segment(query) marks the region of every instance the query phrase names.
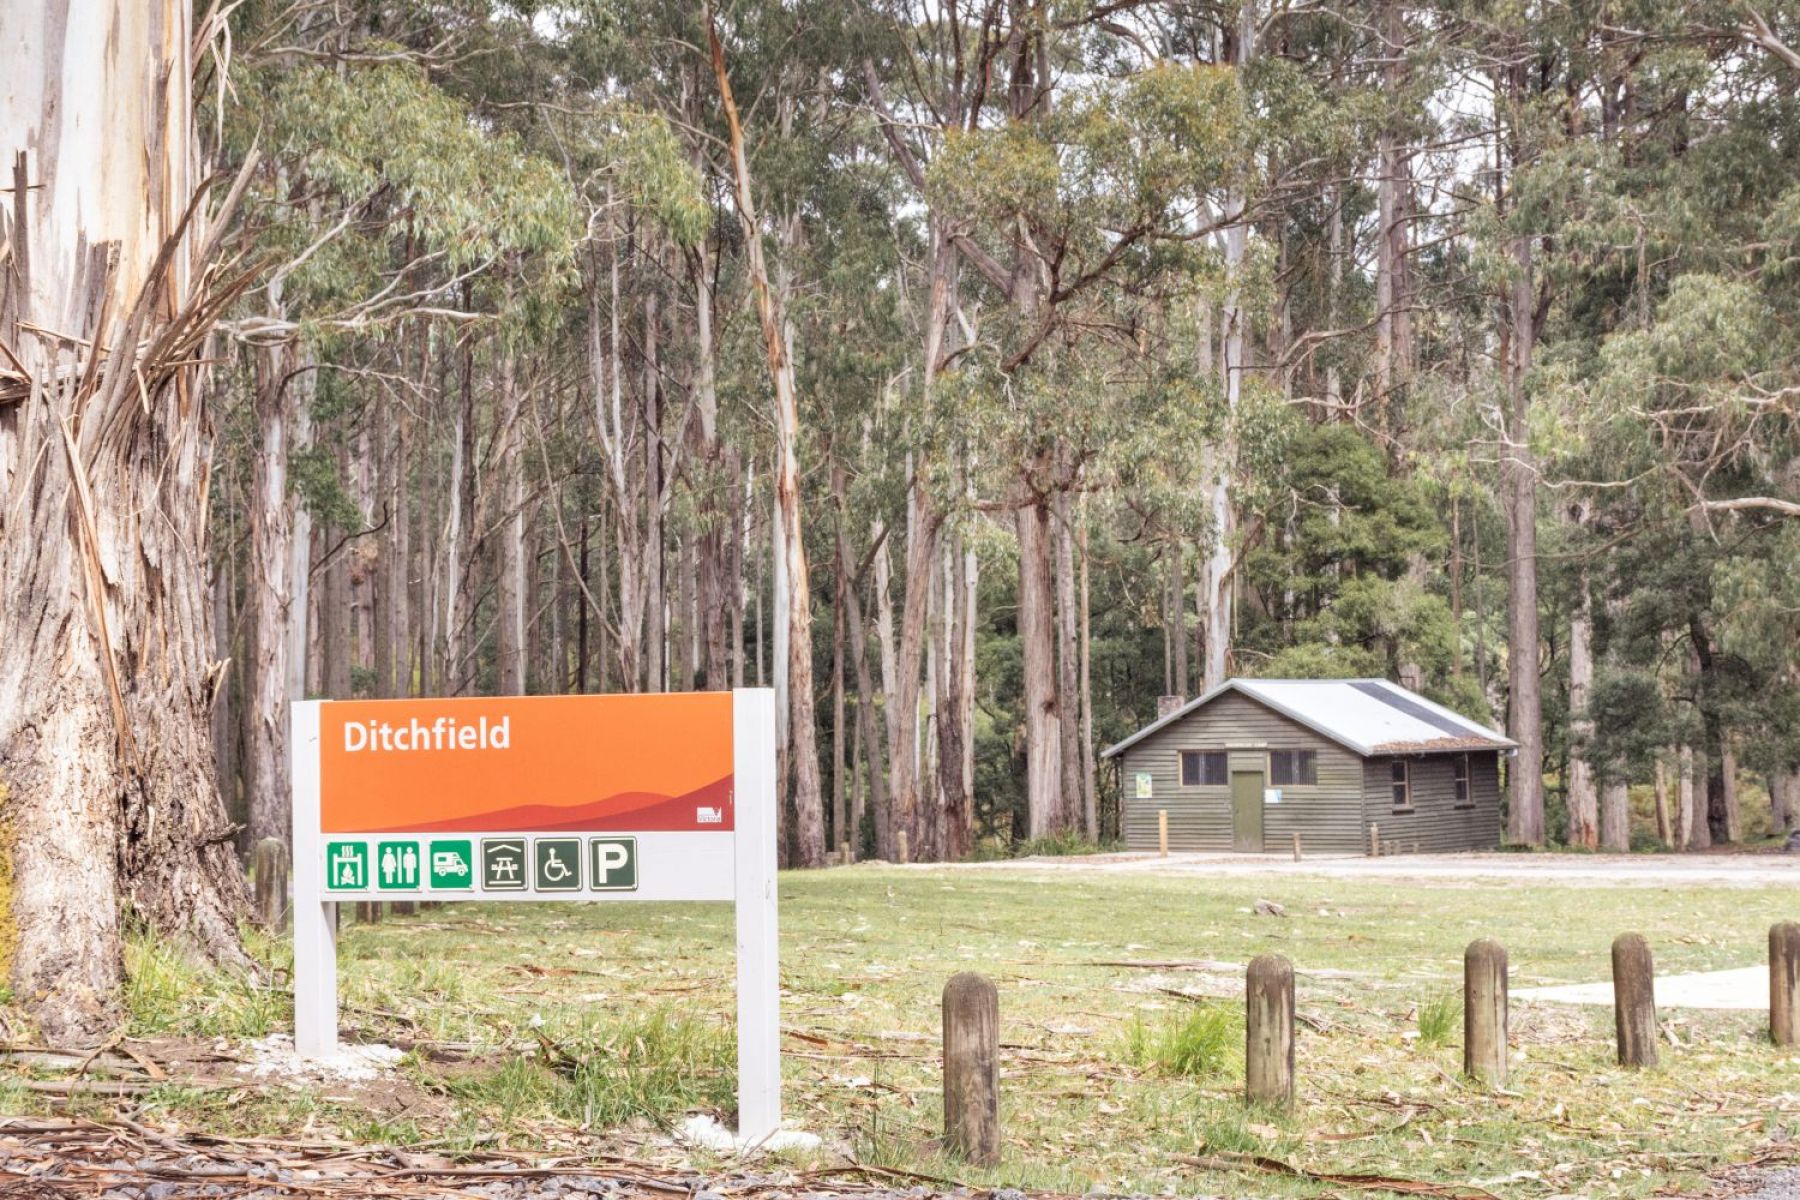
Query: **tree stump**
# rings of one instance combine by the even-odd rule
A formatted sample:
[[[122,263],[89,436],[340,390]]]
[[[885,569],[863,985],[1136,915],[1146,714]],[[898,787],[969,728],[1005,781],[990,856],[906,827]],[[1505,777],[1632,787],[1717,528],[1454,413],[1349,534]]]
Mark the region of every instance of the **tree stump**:
[[[390,915],[398,916],[413,915],[418,910],[418,902],[410,900],[397,900],[390,903]]]
[[[943,1095],[946,1148],[976,1166],[992,1166],[999,1162],[998,1075],[998,1002],[996,986],[979,974],[964,972],[951,977],[942,995],[943,1045]]]
[[[1651,952],[1645,939],[1640,934],[1626,933],[1615,939],[1612,948],[1612,959],[1618,1056],[1619,1064],[1629,1067],[1652,1067],[1658,1064],[1657,1027],[1654,999],[1654,966]]]
[[[286,931],[289,913],[289,852],[284,842],[277,838],[265,838],[258,842],[253,852],[251,866],[254,882],[255,919],[266,929],[274,933]]]
[[[1769,1025],[1771,1040],[1776,1046],[1791,1046],[1800,1041],[1800,925],[1789,920],[1773,925],[1769,932],[1769,952],[1770,994]]]
[[[1294,1098],[1295,1022],[1294,975],[1290,962],[1280,955],[1264,954],[1249,963],[1246,980],[1246,1098],[1249,1103],[1277,1107],[1290,1107]]]
[[[1496,941],[1483,938],[1470,943],[1465,952],[1464,1074],[1494,1087],[1504,1087],[1507,1080],[1508,1005],[1508,962],[1506,950]]]

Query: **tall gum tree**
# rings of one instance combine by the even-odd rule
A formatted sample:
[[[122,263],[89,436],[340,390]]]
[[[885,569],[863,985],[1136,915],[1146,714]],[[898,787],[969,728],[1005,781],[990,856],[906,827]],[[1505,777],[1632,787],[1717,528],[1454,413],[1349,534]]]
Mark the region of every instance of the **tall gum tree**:
[[[192,6],[179,0],[4,0],[0,23],[9,63],[0,84],[0,148],[12,177],[0,229],[0,601],[0,823],[10,870],[3,918],[13,942],[9,983],[53,1044],[81,1043],[113,1025],[122,973],[121,907],[215,960],[242,962],[236,927],[245,894],[212,770],[211,706],[223,665],[214,661],[207,582],[207,502],[213,438],[202,368],[206,336],[231,289],[206,268],[212,242],[191,93],[191,50],[215,31],[192,28]]]

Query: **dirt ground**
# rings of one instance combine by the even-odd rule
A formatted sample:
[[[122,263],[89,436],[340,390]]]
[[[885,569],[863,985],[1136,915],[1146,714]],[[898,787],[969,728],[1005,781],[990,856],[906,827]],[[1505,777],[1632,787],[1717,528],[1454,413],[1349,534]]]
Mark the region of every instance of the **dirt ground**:
[[[1426,879],[1441,882],[1461,880],[1515,880],[1539,884],[1604,882],[1646,887],[1704,885],[1757,887],[1800,882],[1800,856],[1776,852],[1633,855],[1476,853],[1399,855],[1378,858],[1317,856],[1294,861],[1290,853],[1172,853],[1165,858],[1150,852],[1082,856],[1029,858],[977,864],[930,865],[929,870],[1015,870],[1217,878],[1297,876],[1353,880]]]

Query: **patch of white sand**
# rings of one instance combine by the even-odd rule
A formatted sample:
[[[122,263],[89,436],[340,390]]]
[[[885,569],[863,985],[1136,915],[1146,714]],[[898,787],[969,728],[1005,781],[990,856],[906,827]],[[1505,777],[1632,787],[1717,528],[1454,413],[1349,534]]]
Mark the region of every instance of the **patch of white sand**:
[[[803,1151],[817,1149],[822,1143],[818,1135],[798,1130],[781,1129],[764,1139],[744,1139],[709,1115],[696,1115],[688,1118],[678,1129],[682,1139],[694,1145],[717,1152],[742,1154],[748,1152],[799,1150]]]
[[[404,1051],[382,1044],[340,1044],[331,1055],[317,1058],[303,1057],[296,1051],[291,1035],[275,1034],[249,1043],[251,1060],[237,1068],[238,1072],[260,1078],[273,1078],[323,1082],[367,1082],[390,1072],[404,1056]]]
[[[1771,997],[1767,964],[1737,969],[1658,977],[1653,987],[1658,1008],[1737,1010],[1767,1009]],[[1512,992],[1514,998],[1533,1002],[1610,1006],[1614,1004],[1613,985],[1606,982],[1522,989]]]

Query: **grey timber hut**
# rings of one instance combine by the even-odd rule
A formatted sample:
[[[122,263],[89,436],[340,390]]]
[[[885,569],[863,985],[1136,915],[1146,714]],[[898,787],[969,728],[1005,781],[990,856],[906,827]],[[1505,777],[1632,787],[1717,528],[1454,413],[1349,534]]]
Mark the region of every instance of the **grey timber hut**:
[[[1500,842],[1499,756],[1515,748],[1514,741],[1389,681],[1232,679],[1165,715],[1102,753],[1122,771],[1122,832],[1128,849],[1155,851],[1159,844],[1159,812],[1167,812],[1170,850],[1290,850],[1297,832],[1307,853],[1371,854],[1370,826],[1376,826],[1382,853],[1497,849]]]

